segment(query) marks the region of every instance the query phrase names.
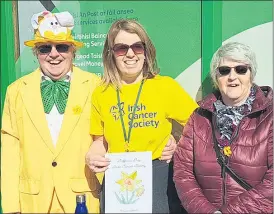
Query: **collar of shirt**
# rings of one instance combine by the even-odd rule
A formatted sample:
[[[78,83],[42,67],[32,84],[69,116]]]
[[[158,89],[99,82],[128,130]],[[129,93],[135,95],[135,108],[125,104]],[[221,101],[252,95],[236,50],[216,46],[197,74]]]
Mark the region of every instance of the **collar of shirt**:
[[[67,82],[71,82],[70,81],[72,77],[72,72],[70,71],[63,77],[62,78],[63,80]],[[42,82],[46,80],[48,80],[53,81],[51,79],[42,72],[41,73],[41,80]]]

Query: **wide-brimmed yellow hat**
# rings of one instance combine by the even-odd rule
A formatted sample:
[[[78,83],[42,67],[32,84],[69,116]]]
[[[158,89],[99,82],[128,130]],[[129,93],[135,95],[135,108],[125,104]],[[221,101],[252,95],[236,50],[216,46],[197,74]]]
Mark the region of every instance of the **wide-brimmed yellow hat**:
[[[48,11],[44,11],[37,14],[34,14],[31,19],[31,23],[33,28],[34,28],[34,39],[32,40],[25,41],[24,43],[26,46],[33,47],[38,43],[46,43],[50,42],[59,43],[67,43],[67,42],[71,43],[78,48],[82,47],[83,43],[79,41],[74,40],[72,36],[71,31],[73,29],[74,25],[74,20],[71,14],[67,11],[59,13],[52,13]]]

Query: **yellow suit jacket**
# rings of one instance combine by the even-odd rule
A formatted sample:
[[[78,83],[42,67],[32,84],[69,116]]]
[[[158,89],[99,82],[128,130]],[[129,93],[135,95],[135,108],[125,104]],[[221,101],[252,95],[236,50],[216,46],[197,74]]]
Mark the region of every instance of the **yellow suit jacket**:
[[[95,75],[81,70],[74,66],[73,70],[68,100],[59,137],[56,146],[53,145],[51,137],[43,108],[40,91],[41,73],[39,69],[19,79],[8,87],[3,111],[1,137],[1,182],[2,208],[4,213],[10,212],[35,213],[47,213],[50,205],[54,188],[57,194],[58,198],[66,213],[74,213],[76,205],[76,194],[86,194],[86,201],[89,212],[99,212],[99,203],[98,196],[100,185],[95,175],[89,170],[85,164],[85,155],[92,141],[89,131],[90,121],[91,97],[92,92],[99,82],[99,78]]]

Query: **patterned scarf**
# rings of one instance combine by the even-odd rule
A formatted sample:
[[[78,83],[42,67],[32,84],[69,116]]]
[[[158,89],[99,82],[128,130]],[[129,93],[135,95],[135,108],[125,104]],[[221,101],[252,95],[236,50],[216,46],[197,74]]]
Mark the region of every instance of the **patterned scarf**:
[[[216,111],[216,127],[220,134],[220,138],[218,142],[220,147],[223,151],[226,156],[230,156],[231,154],[230,146],[232,135],[236,128],[237,127],[244,116],[251,112],[252,108],[253,101],[255,100],[255,96],[256,90],[254,85],[253,85],[250,92],[249,96],[244,103],[240,106],[228,106],[224,105],[222,101],[218,100],[214,102],[214,106]]]

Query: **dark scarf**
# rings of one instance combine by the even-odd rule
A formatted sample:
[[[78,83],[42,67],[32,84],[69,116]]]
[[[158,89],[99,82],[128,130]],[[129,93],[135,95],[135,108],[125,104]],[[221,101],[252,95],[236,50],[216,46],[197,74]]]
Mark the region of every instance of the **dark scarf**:
[[[256,90],[254,84],[251,88],[249,96],[244,103],[240,106],[228,106],[224,105],[222,101],[218,100],[214,102],[214,106],[216,111],[216,127],[220,135],[219,142],[219,146],[222,150],[225,147],[229,147],[231,142],[231,138],[233,133],[238,125],[244,116],[251,112],[252,108],[253,101],[255,100],[255,96]]]

